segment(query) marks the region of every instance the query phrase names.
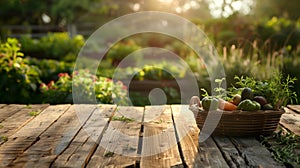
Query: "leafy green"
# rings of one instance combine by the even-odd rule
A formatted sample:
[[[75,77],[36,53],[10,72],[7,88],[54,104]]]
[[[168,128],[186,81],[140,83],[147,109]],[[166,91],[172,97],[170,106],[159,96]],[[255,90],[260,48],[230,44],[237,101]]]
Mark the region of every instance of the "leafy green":
[[[30,116],[34,116],[34,117],[40,114],[40,111],[31,111],[28,113]]]
[[[298,156],[295,151],[296,148],[300,148],[299,144],[300,140],[299,137],[292,133],[284,131],[281,128],[278,132],[268,137],[262,136],[259,137],[259,141],[272,153],[272,157],[277,161],[280,163],[282,163],[288,167],[299,167],[300,165],[300,157],[299,153]]]
[[[255,78],[246,76],[247,77],[241,76],[242,77],[235,76],[235,80],[237,80],[236,84],[243,88],[247,87],[251,88],[254,94],[254,95],[258,95],[263,96],[267,98],[269,103],[270,103],[276,108],[274,109],[278,109],[282,106],[286,106],[289,103],[293,104],[294,99],[295,100],[297,101],[297,97],[296,93],[291,90],[292,87],[296,80],[296,78],[293,78],[288,75],[285,79],[282,73],[274,73],[272,77],[270,79],[262,81],[256,80]]]
[[[37,85],[41,82],[39,77],[40,73],[39,69],[35,66],[29,65],[27,60],[23,58],[24,54],[20,51],[21,49],[20,45],[17,39],[12,38],[8,38],[6,42],[0,44],[0,65],[1,63],[0,70],[0,96],[1,94],[0,101],[2,103],[31,103],[35,100],[39,100],[36,97],[38,96],[37,91],[38,93]]]

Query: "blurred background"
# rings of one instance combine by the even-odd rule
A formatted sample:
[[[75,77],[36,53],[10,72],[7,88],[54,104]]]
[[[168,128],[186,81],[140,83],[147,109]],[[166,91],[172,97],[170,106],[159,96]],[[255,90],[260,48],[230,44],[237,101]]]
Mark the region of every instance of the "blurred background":
[[[84,94],[89,95],[92,91],[89,86],[94,84],[96,97],[99,103],[115,103],[114,100],[126,104],[126,95],[129,90],[130,98],[134,105],[146,105],[150,103],[146,95],[154,88],[161,88],[166,94],[168,103],[180,103],[180,94],[178,86],[173,79],[184,79],[187,70],[168,64],[168,59],[163,59],[159,65],[146,65],[138,70],[133,66],[123,67],[124,79],[134,72],[139,71],[135,74],[134,79],[129,88],[125,87],[122,82],[112,81],[111,78],[118,63],[129,54],[144,47],[156,47],[165,48],[175,53],[187,62],[197,79],[199,87],[210,90],[210,84],[204,63],[197,56],[185,43],[165,35],[149,33],[135,35],[122,40],[112,46],[105,56],[105,60],[101,62],[96,77],[86,72],[75,72],[84,74],[84,79],[77,79],[72,76],[74,64],[78,53],[88,37],[100,26],[120,16],[135,12],[155,10],[173,13],[188,19],[200,27],[215,45],[226,72],[227,85],[231,86],[235,84],[234,76],[250,76],[260,80],[265,80],[273,77],[274,72],[280,72],[285,76],[297,77],[292,89],[300,96],[300,47],[299,43],[300,37],[300,27],[299,12],[300,4],[298,0],[291,0],[287,2],[279,0],[141,0],[129,0],[125,1],[117,0],[45,0],[41,1],[33,0],[0,0],[0,38],[1,42],[0,51],[0,103],[49,103],[53,104],[66,103],[72,103],[72,81],[77,85],[85,85]]]

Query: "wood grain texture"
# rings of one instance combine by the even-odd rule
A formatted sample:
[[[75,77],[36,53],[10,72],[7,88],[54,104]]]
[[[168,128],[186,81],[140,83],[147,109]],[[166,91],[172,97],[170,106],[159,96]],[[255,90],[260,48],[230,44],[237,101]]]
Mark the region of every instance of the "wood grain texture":
[[[35,112],[39,113],[49,106],[48,104],[43,104],[45,105],[31,105],[30,108],[23,108],[21,109],[11,116],[5,119],[0,123],[1,127],[0,132],[0,137],[9,137],[10,136],[21,128],[35,117],[29,114],[31,112]],[[1,138],[0,141],[0,145],[5,142],[3,139],[4,138]]]
[[[36,167],[49,167],[56,157],[64,151],[68,146],[71,142],[74,137],[83,125],[78,119],[73,106],[71,106],[59,119],[52,124],[50,128],[47,129],[44,133],[39,136],[39,140],[31,146],[22,154],[11,164],[12,166],[23,167],[29,167],[27,168]],[[91,110],[87,110],[83,119],[87,120],[93,111],[94,107],[87,106],[86,108],[91,108]]]
[[[2,108],[8,105],[6,104],[0,104],[0,108]]]
[[[284,167],[284,166],[278,163],[273,159],[272,158],[271,153],[258,142],[255,138],[248,137],[246,138],[231,138],[231,140],[239,152],[241,156],[245,159],[246,163],[249,167],[254,167],[273,168],[279,168]]]
[[[212,136],[204,142],[199,142],[199,131],[193,113],[189,110],[187,105],[166,105],[139,107],[118,107],[114,105],[33,105],[12,105],[0,104],[0,121],[0,135],[8,136],[8,140],[0,145],[0,167],[87,167],[91,168],[98,167],[209,167],[229,167],[233,168],[242,167],[276,167],[284,167],[272,159],[271,153],[253,137],[230,137]],[[297,111],[298,107],[289,105],[282,116],[280,122],[280,128],[294,132],[298,136],[300,125],[300,115]],[[43,111],[36,117],[29,115],[30,111]],[[300,154],[298,147],[295,153]]]
[[[176,141],[175,130],[173,124],[171,113],[171,106],[146,106],[144,118],[144,123],[142,151],[141,150],[142,157],[140,162],[140,166],[145,168],[154,167],[164,167],[181,166],[183,165],[177,145]]]
[[[214,136],[213,138],[220,150],[226,161],[231,168],[247,167],[247,164],[246,164],[244,159],[243,158],[239,153],[239,152],[229,138],[222,136]]]
[[[290,109],[295,111],[296,113],[300,114],[300,105],[287,105],[287,108],[291,108]]]
[[[288,108],[284,108],[286,112],[283,114],[280,120],[280,125],[281,125],[285,128],[297,135],[300,136],[300,114],[299,114]]]
[[[6,106],[5,106],[2,108],[0,108],[0,122],[1,122],[11,116],[17,112],[21,109],[27,106],[25,105],[21,105],[11,104]]]
[[[69,145],[67,149],[62,152],[57,158],[51,166],[54,167],[84,167],[90,158],[97,146],[97,142],[102,135],[103,130],[106,128],[109,116],[105,117],[107,113],[113,114],[116,107],[115,105],[106,105],[96,109],[86,122],[82,117],[85,115],[83,114],[80,115],[83,126],[80,130],[76,136]],[[81,112],[85,112],[85,110],[81,110]]]
[[[138,158],[138,148],[139,138],[141,127],[141,123],[143,118],[143,114],[144,108],[142,107],[118,107],[111,121],[102,138],[98,147],[87,166],[92,168],[99,167],[124,167],[135,166]],[[124,116],[128,119],[133,119],[130,121],[121,121],[120,117]]]
[[[71,105],[57,105],[55,106],[50,106],[47,108],[36,117],[19,130],[14,134],[12,136],[8,137],[8,141],[1,146],[0,151],[0,160],[3,162],[0,162],[0,167],[5,167],[11,164],[11,162],[17,158],[17,156],[21,154],[28,148],[37,141],[39,140],[39,136],[46,130],[50,127],[52,123],[56,121],[70,106]]]
[[[200,130],[199,130],[195,121],[194,114],[189,110],[187,105],[173,105],[171,106],[172,110],[172,113],[174,121],[174,123],[177,133],[177,138],[179,142],[182,153],[183,159],[182,157],[184,164],[188,167],[196,167],[194,168],[200,167],[204,165],[208,165],[208,163],[204,163],[205,161],[206,160],[202,160],[199,154],[198,147],[199,146],[198,141],[198,137]]]
[[[200,151],[199,151],[201,158],[202,159],[207,161],[204,161],[208,163],[208,165],[204,165],[205,167],[220,168],[227,168],[229,167],[227,163],[223,157],[221,152],[218,147],[214,141],[210,136],[209,138],[204,141],[205,142],[200,142],[199,145]]]

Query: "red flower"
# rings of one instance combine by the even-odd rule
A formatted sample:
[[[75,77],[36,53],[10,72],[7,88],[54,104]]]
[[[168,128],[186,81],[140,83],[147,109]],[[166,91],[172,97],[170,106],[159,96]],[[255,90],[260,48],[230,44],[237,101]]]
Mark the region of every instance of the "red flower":
[[[46,85],[50,88],[53,88],[54,83],[53,79],[52,81],[51,81]]]
[[[65,73],[60,73],[59,72],[58,77],[64,77],[65,75]]]
[[[41,85],[40,83],[40,88],[47,90],[48,90],[48,86],[46,84],[42,83]]]
[[[69,77],[69,74],[67,73],[60,73],[59,72],[58,77]]]

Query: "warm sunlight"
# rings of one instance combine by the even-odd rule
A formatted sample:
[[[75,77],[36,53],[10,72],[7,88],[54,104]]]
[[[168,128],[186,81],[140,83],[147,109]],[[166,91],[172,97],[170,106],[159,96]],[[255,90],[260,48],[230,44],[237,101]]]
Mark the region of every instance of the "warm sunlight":
[[[173,0],[158,0],[161,2],[169,4],[173,2]]]
[[[238,1],[230,0],[207,0],[209,4],[209,8],[211,11],[211,15],[214,17],[227,17],[234,13],[234,12],[238,11],[244,14],[249,14],[251,9],[251,6],[253,6],[253,0],[236,0]]]

